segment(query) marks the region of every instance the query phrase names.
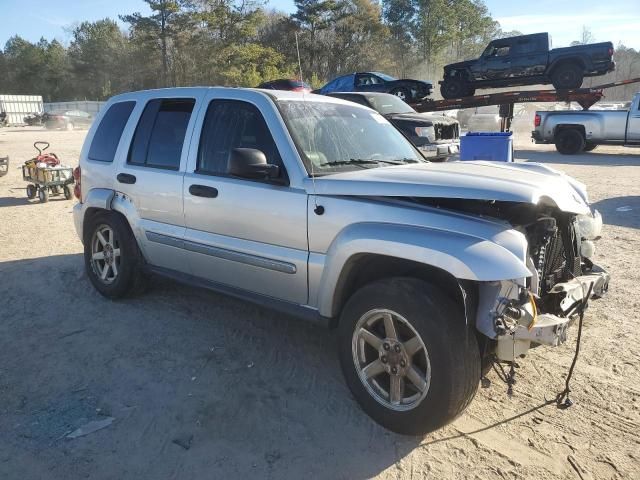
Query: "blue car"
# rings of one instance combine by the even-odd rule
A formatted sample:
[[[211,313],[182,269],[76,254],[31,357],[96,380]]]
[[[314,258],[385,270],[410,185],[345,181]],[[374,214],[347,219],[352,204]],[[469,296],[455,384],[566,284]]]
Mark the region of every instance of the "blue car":
[[[405,102],[416,102],[431,94],[433,87],[431,82],[409,79],[397,79],[383,73],[375,72],[359,72],[341,76],[334,79],[318,90],[313,93],[327,94],[337,92],[374,92],[389,93],[395,95]]]

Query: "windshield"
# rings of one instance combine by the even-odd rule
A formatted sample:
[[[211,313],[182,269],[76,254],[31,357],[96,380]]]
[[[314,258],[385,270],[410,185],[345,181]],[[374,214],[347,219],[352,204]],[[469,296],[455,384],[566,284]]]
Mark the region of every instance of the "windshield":
[[[408,141],[388,122],[380,114],[361,107],[322,102],[280,100],[278,104],[285,121],[308,171],[316,175],[396,164],[424,162],[424,160]]]
[[[387,74],[386,74],[378,72],[372,72],[373,74],[378,76],[384,80],[387,81],[394,81],[397,79]]]
[[[368,101],[374,109],[383,115],[398,113],[415,113],[415,110],[395,95],[371,95],[366,97]]]

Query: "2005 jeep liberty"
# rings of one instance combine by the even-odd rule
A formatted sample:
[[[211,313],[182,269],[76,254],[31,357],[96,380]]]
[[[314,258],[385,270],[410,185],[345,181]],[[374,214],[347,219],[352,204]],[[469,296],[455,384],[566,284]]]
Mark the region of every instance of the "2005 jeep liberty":
[[[599,297],[608,289],[609,275],[590,261],[603,220],[590,209],[584,185],[543,165],[482,162],[430,163],[384,118],[371,109],[335,98],[290,92],[227,88],[181,88],[129,93],[110,98],[87,135],[77,171],[75,226],[83,242],[86,271],[95,288],[106,297],[118,298],[136,291],[150,271],[219,291],[338,329],[339,355],[345,379],[361,407],[375,420],[392,431],[418,435],[439,428],[459,415],[473,399],[483,370],[494,359],[511,362],[535,345],[561,345],[586,296]]]

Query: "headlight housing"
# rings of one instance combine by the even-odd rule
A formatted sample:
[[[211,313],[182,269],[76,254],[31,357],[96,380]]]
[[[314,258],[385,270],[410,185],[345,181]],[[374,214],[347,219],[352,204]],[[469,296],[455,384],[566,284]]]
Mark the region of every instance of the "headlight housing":
[[[421,127],[415,127],[414,130],[417,136],[421,137],[425,137],[429,139],[431,141],[435,141],[435,130],[433,126],[423,126]]]
[[[582,239],[592,240],[600,236],[602,228],[602,215],[596,210],[590,215],[578,215],[576,219],[577,221],[576,230]]]

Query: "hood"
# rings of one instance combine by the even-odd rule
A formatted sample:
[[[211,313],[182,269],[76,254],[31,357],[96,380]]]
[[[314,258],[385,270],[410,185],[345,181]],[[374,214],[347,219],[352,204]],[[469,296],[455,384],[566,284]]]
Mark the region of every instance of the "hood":
[[[449,125],[457,123],[459,122],[454,118],[446,116],[434,114],[412,113],[397,113],[393,114],[384,115],[386,119],[392,120],[409,121],[417,123],[423,123],[427,125],[440,124],[444,124]]]
[[[503,162],[465,161],[463,162],[410,164],[359,170],[316,177],[315,184],[308,178],[304,184],[308,194],[354,196],[441,198],[507,201],[535,204],[553,202],[562,211],[579,214],[591,213],[584,194],[579,189],[582,185],[564,174],[540,164],[508,164]]]
[[[467,60],[469,61],[465,61],[449,64],[444,67],[444,70],[447,71],[453,69],[463,68],[467,67],[471,65],[476,61],[474,60]]]

